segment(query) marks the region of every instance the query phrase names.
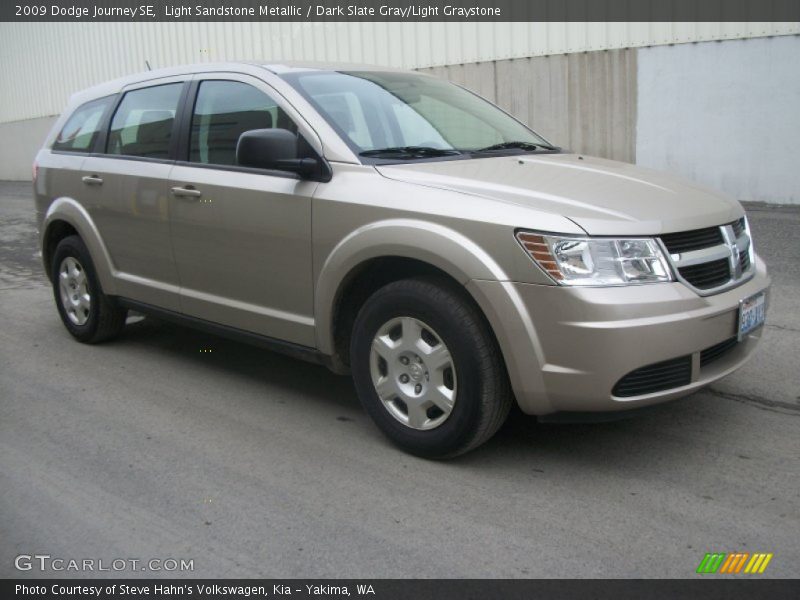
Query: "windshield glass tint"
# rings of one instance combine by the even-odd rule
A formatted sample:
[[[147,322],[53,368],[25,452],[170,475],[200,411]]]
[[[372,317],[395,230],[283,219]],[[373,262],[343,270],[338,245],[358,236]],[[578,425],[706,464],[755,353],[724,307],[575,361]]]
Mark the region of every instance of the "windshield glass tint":
[[[282,76],[301,93],[357,152],[386,148],[416,146],[471,151],[506,142],[525,142],[538,145],[547,143],[540,137],[490,103],[457,86],[433,77],[408,73],[366,72],[304,72],[287,74]]]

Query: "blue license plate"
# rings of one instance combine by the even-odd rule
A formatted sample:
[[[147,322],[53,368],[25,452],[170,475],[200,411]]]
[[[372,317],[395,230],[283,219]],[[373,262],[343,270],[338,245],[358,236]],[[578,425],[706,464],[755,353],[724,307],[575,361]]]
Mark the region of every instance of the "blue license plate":
[[[738,339],[741,341],[745,336],[763,325],[765,321],[766,303],[766,299],[764,291],[740,301],[738,328]]]

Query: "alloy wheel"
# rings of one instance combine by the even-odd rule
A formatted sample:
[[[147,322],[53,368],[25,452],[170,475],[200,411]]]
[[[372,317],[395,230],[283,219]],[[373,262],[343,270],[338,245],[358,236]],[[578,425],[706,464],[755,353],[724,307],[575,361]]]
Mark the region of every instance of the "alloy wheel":
[[[85,324],[89,317],[91,308],[91,295],[85,270],[78,260],[73,257],[69,256],[62,260],[59,269],[59,287],[61,303],[64,310],[71,322],[76,325],[81,326]]]
[[[442,425],[451,415],[456,400],[457,384],[456,370],[452,355],[440,336],[428,325],[415,318],[405,316],[391,319],[379,328],[372,342],[370,357],[370,372],[375,390],[383,405],[394,418],[408,427],[418,430],[430,430]]]

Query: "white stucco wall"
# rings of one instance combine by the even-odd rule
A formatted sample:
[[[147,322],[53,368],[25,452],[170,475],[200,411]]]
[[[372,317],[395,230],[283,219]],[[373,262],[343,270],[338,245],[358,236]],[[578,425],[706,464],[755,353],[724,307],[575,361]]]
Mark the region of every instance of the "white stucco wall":
[[[0,123],[0,140],[4,140],[0,147],[0,180],[12,180],[23,181],[31,179],[33,162],[35,157],[57,117],[52,116],[5,123]]]
[[[720,189],[739,199],[798,204],[800,200],[800,36],[788,36],[641,48],[638,53],[636,160],[637,164],[675,172],[714,188]]]

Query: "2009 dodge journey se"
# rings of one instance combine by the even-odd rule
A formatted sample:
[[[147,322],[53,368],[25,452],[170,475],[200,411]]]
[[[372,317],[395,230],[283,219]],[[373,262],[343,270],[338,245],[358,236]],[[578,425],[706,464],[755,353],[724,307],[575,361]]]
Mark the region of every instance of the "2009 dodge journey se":
[[[424,74],[380,68],[339,65],[226,63],[152,71],[101,85],[74,95],[35,159],[34,183],[43,258],[63,324],[78,341],[96,344],[121,332],[129,309],[246,340],[325,364],[338,373],[352,373],[359,399],[374,422],[396,445],[421,456],[446,457],[466,452],[490,438],[504,422],[514,399],[525,413],[553,418],[575,417],[561,414],[629,410],[686,395],[738,369],[753,353],[764,324],[769,280],[764,264],[754,252],[748,222],[737,200],[655,171],[562,151],[489,102],[462,88]]]

